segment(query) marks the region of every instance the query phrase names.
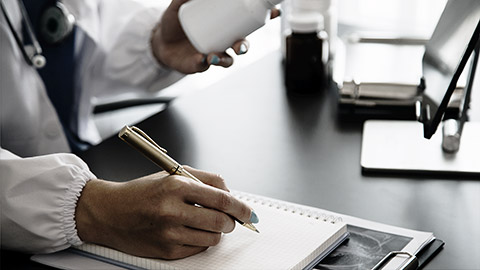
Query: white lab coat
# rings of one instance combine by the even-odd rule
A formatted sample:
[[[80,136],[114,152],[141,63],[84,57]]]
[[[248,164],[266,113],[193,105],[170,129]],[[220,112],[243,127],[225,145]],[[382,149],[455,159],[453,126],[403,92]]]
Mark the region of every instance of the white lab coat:
[[[32,253],[47,253],[57,251],[81,243],[75,228],[74,214],[77,200],[86,182],[95,177],[81,159],[71,154],[57,115],[47,95],[43,82],[34,68],[26,63],[7,23],[4,16],[0,14],[0,157],[1,247]],[[152,55],[149,42],[151,30],[170,1],[162,0],[147,2],[139,0],[64,0],[63,2],[76,17],[78,29],[77,34],[76,54],[81,56],[75,86],[81,88],[78,116],[78,136],[94,144],[100,141],[92,120],[92,98],[129,92],[152,92],[178,79],[180,75],[159,66]],[[16,0],[5,0],[6,8],[17,32],[21,35],[21,17]]]

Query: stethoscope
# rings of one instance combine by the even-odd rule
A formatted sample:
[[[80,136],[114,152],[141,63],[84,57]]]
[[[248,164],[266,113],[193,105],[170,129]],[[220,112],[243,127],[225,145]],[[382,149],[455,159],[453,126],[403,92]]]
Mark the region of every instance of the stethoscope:
[[[56,44],[62,41],[71,33],[75,23],[75,18],[61,2],[56,1],[55,5],[47,8],[40,16],[40,33],[42,40],[49,44]],[[19,47],[26,62],[30,65],[38,69],[43,68],[46,64],[46,59],[42,53],[42,48],[33,30],[33,28],[24,4],[22,0],[18,0],[19,7],[26,32],[32,43],[33,44],[24,44],[20,36],[14,28],[9,16],[3,0],[0,0],[1,9],[6,19],[8,25]]]

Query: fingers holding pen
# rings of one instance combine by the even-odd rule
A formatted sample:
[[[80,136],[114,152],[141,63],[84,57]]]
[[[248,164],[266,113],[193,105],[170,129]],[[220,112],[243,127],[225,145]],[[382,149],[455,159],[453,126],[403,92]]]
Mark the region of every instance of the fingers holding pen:
[[[169,204],[163,205],[160,212],[164,213],[166,217],[171,217],[176,220],[180,220],[183,225],[202,230],[214,232],[222,232],[227,233],[232,231],[235,225],[232,217],[244,222],[258,222],[256,216],[248,205],[234,197],[228,190],[222,177],[218,175],[202,171],[186,166],[183,167],[204,183],[200,183],[186,177],[173,175],[165,179],[164,192],[183,201],[183,204],[176,204],[180,208],[175,209]]]
[[[191,186],[195,189],[199,188],[199,190],[192,192],[188,199],[190,203],[201,205],[205,207],[202,215],[209,218],[208,228],[201,228],[203,229],[216,231],[229,232],[234,229],[234,223],[230,223],[233,217],[238,220],[247,223],[258,223],[259,220],[255,212],[247,205],[233,196],[226,187],[224,179],[220,175],[194,169],[188,166],[184,166],[189,172],[206,184],[210,187],[195,182],[198,186]],[[194,227],[200,228],[198,223]]]
[[[229,190],[226,185],[224,178],[221,175],[208,172],[196,169],[187,165],[183,166],[186,170],[192,174],[204,183],[211,186],[221,189],[225,191],[229,192]]]
[[[79,235],[83,241],[95,243],[111,247],[130,254],[146,257],[155,257],[169,259],[181,258],[195,254],[204,250],[209,246],[213,246],[219,243],[222,234],[233,231],[235,224],[233,217],[243,221],[249,221],[251,214],[251,209],[228,192],[223,179],[218,175],[186,167],[189,171],[205,183],[200,183],[178,175],[170,175],[164,171],[123,183],[117,183],[101,180],[90,180],[82,192],[82,196],[79,200],[75,215]],[[99,194],[108,194],[108,196],[99,196]],[[94,221],[97,226],[90,226]]]
[[[248,205],[234,197],[231,193],[225,191],[211,186],[207,186],[196,182],[192,182],[192,191],[186,193],[185,197],[190,203],[197,204],[215,211],[229,215],[243,222],[252,223],[258,223],[258,219],[255,213]]]
[[[233,231],[235,227],[235,223],[230,216],[224,213],[214,209],[210,209],[205,207],[200,207],[193,205],[188,206],[191,209],[186,209],[185,212],[190,214],[182,216],[182,224],[187,227],[204,232],[219,233],[229,233]],[[211,243],[208,245],[214,245],[217,243]]]

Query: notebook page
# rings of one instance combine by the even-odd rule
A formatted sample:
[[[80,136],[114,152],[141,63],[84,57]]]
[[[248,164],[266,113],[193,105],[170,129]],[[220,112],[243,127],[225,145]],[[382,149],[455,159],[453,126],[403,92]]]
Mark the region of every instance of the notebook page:
[[[261,233],[253,232],[237,224],[234,231],[223,236],[221,242],[216,246],[196,255],[179,260],[170,261],[139,258],[106,248],[92,245],[84,245],[81,249],[122,262],[150,269],[291,269],[302,269],[316,258],[346,232],[346,225],[342,222],[331,223],[330,220],[324,221],[314,213],[305,213],[287,203],[280,205],[268,201],[252,199],[244,199],[254,209],[261,220],[256,226]]]

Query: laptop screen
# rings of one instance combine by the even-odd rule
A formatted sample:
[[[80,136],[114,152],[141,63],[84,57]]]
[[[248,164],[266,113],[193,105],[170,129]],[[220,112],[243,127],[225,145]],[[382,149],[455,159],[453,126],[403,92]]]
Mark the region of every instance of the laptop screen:
[[[480,1],[476,0],[449,0],[442,14],[431,38],[427,44],[423,60],[423,77],[425,85],[425,90],[422,98],[421,117],[420,121],[424,122],[424,137],[429,138],[434,134],[444,114],[451,96],[456,88],[461,88],[466,86],[466,82],[470,79],[468,74],[472,67],[474,51],[476,47],[480,47],[479,37],[480,29]]]

